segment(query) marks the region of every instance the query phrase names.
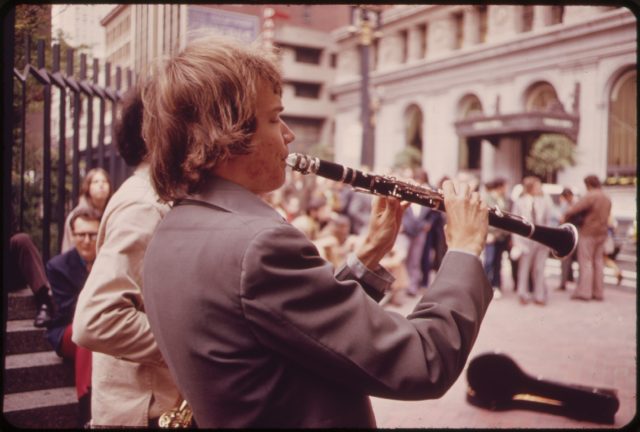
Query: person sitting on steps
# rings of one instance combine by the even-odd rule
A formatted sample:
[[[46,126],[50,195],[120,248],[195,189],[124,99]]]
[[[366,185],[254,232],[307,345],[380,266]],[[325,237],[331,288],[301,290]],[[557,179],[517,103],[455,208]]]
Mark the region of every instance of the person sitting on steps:
[[[33,241],[29,235],[25,233],[16,233],[10,237],[9,267],[8,271],[12,274],[9,278],[10,285],[8,288],[10,292],[16,291],[28,285],[33,292],[37,308],[36,314],[33,325],[39,328],[45,327],[51,323],[52,315],[54,308],[50,292],[51,289],[45,271],[41,255]]]

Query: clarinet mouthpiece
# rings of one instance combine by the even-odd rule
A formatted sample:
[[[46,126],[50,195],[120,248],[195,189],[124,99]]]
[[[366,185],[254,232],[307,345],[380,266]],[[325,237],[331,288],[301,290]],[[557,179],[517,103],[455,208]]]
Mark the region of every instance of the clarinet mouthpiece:
[[[285,163],[290,167],[295,169],[299,158],[299,155],[296,153],[290,153],[285,160]]]
[[[309,174],[311,173],[316,174],[318,170],[320,164],[320,160],[314,157],[299,153],[290,153],[285,160],[285,163],[293,169],[293,170],[301,172],[303,174]]]

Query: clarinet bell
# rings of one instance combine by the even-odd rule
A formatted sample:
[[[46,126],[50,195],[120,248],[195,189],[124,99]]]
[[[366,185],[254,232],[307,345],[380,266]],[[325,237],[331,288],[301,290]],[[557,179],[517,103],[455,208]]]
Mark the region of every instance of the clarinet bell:
[[[467,372],[468,387],[466,400],[473,405],[492,410],[525,409],[548,413],[591,422],[613,424],[615,414],[619,407],[619,401],[615,390],[565,384],[531,377],[521,370],[514,360],[506,355],[498,353],[487,353],[476,357],[469,364]]]

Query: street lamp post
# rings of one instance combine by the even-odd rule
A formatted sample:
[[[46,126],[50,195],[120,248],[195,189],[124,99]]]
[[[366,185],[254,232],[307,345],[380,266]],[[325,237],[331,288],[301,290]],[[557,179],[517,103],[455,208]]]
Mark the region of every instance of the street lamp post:
[[[361,165],[373,168],[374,164],[374,126],[372,120],[369,89],[369,69],[370,47],[373,39],[379,37],[380,17],[382,11],[379,6],[371,5],[359,5],[357,6],[352,6],[352,25],[349,31],[353,34],[358,33],[360,37],[359,44],[360,51],[361,87],[360,91],[361,97],[361,115],[362,135],[361,158]],[[373,16],[375,16],[375,33],[374,30],[374,25],[371,21]]]

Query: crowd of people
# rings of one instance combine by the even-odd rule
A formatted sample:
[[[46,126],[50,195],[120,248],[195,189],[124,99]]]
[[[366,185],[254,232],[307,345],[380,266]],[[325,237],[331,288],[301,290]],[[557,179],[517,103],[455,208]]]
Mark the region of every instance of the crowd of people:
[[[552,288],[566,292],[568,283],[577,281],[576,288],[571,298],[579,300],[603,300],[604,264],[613,270],[619,284],[622,279],[622,272],[614,261],[620,247],[612,244],[616,221],[611,214],[611,201],[602,191],[601,185],[596,176],[590,175],[584,181],[587,193],[577,200],[571,187],[565,187],[555,202],[550,195],[543,192],[541,179],[534,176],[526,176],[518,187],[521,191],[513,200],[505,178],[497,178],[482,185],[475,183],[488,206],[523,217],[537,225],[558,226],[568,221],[578,227],[580,241],[576,250],[560,262],[561,271],[560,284]],[[339,257],[328,260],[338,265],[360,240],[363,231],[355,227],[365,227],[372,195],[356,191],[348,185],[319,177],[305,176],[295,171],[290,173],[284,187],[265,197],[286,219],[305,233],[314,243],[323,257]],[[431,276],[438,268],[446,247],[443,229],[447,214],[412,203],[403,216],[402,227],[393,249],[385,259],[386,265],[397,278],[388,302],[395,305],[401,304],[399,290],[412,297],[428,287]],[[532,240],[490,226],[482,258],[485,273],[494,290],[494,299],[500,299],[503,294],[503,264],[508,258],[513,288],[521,304],[545,305],[549,297],[549,281],[545,274],[546,261],[551,255],[549,248]],[[393,177],[435,190],[441,189],[444,178],[436,185],[429,184],[426,172],[419,168],[402,168],[390,172]],[[575,271],[572,264],[577,261],[583,272]]]
[[[447,214],[423,206],[357,192],[342,183],[285,170],[286,147],[296,137],[281,118],[282,79],[270,54],[216,37],[193,40],[176,56],[158,64],[154,72],[126,95],[115,136],[120,154],[136,172],[114,192],[106,170],[91,169],[84,179],[80,202],[67,218],[62,253],[43,265],[35,247],[24,246],[19,255],[21,282],[30,286],[39,305],[35,325],[47,327],[47,337],[57,354],[74,362],[82,427],[158,427],[160,415],[187,398],[199,427],[375,427],[368,395],[400,399],[439,398],[456,380],[463,368],[490,300],[501,298],[503,257],[508,253],[519,301],[545,305],[549,297],[544,271],[548,248],[487,225],[488,206],[515,213],[539,225],[573,222],[579,225],[578,282],[571,298],[602,301],[605,246],[611,203],[594,175],[585,178],[587,193],[576,201],[568,188],[557,206],[543,192],[538,177],[524,177],[521,194],[511,203],[505,179],[497,178],[481,187],[445,177],[433,186],[423,169],[403,168],[388,174],[415,184],[440,190],[446,203]],[[378,303],[386,296],[390,304],[400,304],[408,296],[420,298],[409,318],[387,313]],[[560,290],[574,277],[570,258],[563,261]],[[15,244],[29,243],[18,233]]]

